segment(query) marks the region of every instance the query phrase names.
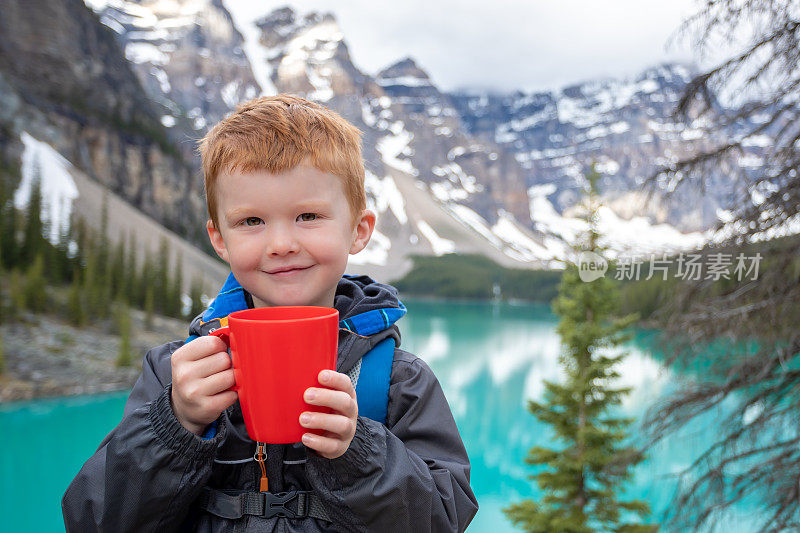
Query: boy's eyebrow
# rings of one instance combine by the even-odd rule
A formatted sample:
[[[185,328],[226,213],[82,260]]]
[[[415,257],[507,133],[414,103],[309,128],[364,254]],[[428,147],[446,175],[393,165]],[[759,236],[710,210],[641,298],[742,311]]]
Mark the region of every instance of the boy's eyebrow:
[[[309,200],[303,201],[295,205],[295,209],[325,210],[331,208],[331,202],[324,200]],[[236,207],[225,213],[224,215],[227,220],[233,220],[252,213],[253,209],[248,207]]]
[[[304,201],[297,204],[297,208],[308,209],[323,209],[328,208],[331,206],[330,202],[322,200],[307,200],[309,201]]]
[[[245,208],[238,207],[224,213],[224,218],[229,221],[231,221],[239,218],[250,211],[249,209]]]

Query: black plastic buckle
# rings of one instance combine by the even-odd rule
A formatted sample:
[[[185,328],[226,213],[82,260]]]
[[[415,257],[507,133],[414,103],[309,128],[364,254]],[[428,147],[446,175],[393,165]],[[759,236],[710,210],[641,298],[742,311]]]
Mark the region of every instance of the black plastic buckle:
[[[304,503],[305,501],[304,494],[297,491],[290,491],[280,493],[264,492],[265,504],[262,516],[266,518],[276,517],[297,518],[303,518],[307,515]],[[298,508],[296,512],[287,507],[287,504],[295,499],[298,499]]]

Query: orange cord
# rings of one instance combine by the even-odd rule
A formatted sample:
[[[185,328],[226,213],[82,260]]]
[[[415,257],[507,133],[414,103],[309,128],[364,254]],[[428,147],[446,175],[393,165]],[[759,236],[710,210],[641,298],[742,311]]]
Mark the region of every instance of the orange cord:
[[[264,461],[265,455],[264,444],[260,443],[257,443],[257,449],[256,453],[255,458],[258,462],[261,468],[262,474],[260,481],[260,492],[266,492],[269,490],[268,483]]]

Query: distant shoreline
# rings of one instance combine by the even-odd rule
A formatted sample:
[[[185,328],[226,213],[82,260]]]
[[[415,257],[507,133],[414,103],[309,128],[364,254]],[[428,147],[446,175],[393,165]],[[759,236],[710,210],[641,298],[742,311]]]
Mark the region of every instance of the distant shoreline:
[[[550,301],[534,300],[519,298],[511,298],[507,299],[503,298],[497,299],[482,298],[460,297],[433,296],[429,295],[404,294],[399,294],[399,298],[402,302],[405,299],[411,299],[424,301],[439,302],[470,303],[504,303],[512,305],[527,304],[533,304],[550,305]]]
[[[110,397],[125,394],[127,398],[133,388],[131,387],[112,390],[78,394],[64,394],[48,396],[43,396],[26,399],[5,401],[0,402],[0,412],[8,411],[23,408],[27,405],[32,403],[38,405],[45,402],[57,402],[65,400],[79,402],[83,398],[87,401],[94,401],[101,397],[107,396]],[[0,383],[2,383],[2,378],[0,378]]]

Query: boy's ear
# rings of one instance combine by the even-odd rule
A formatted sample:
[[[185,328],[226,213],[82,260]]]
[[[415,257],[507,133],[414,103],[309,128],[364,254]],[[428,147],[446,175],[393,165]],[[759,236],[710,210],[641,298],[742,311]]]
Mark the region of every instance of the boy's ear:
[[[229,259],[227,249],[225,245],[224,240],[220,232],[216,227],[212,220],[208,219],[206,226],[210,241],[213,247],[220,258],[229,263]]]
[[[371,237],[376,221],[376,214],[367,208],[362,212],[361,217],[353,231],[353,241],[348,254],[352,255],[356,254],[365,248]]]

